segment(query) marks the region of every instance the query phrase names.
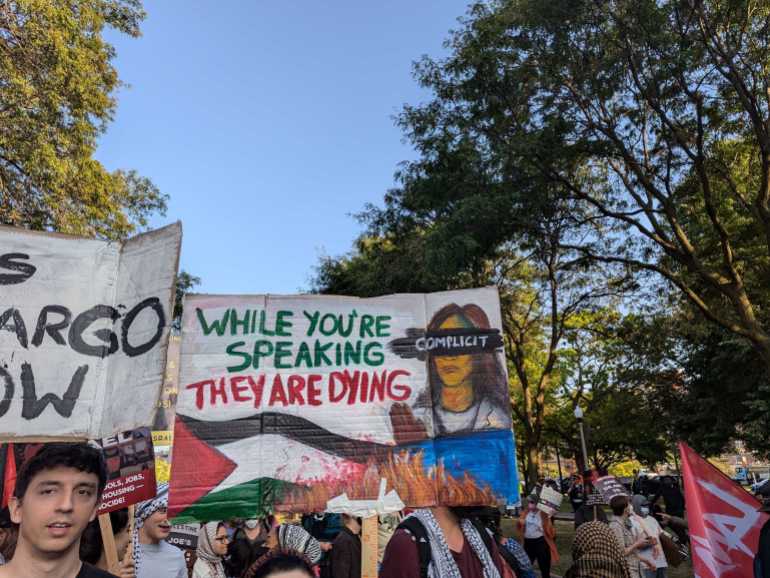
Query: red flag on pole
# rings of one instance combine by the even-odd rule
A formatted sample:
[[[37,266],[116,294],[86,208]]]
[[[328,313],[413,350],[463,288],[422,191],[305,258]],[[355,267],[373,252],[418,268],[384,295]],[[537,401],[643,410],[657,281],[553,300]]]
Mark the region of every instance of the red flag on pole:
[[[5,508],[8,504],[11,497],[12,497],[16,481],[17,471],[15,457],[12,443],[8,443],[6,446],[6,459],[3,480],[3,484],[2,507]]]
[[[760,502],[681,441],[679,447],[685,484],[685,493],[694,573],[697,578],[747,578],[753,575],[753,560],[756,553],[760,531],[768,516],[758,511]]]

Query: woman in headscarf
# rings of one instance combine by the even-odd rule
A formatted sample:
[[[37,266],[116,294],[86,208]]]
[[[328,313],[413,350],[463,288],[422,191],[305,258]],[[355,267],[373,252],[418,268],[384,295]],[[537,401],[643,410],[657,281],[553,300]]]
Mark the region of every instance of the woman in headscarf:
[[[277,551],[287,551],[294,552],[308,559],[312,565],[317,565],[322,557],[322,549],[320,543],[301,526],[290,524],[282,524],[272,528],[265,542],[265,546],[269,548],[269,552],[253,564],[244,575],[247,577],[253,575],[255,569],[260,566],[266,556],[271,556]]]
[[[582,524],[577,530],[572,548],[573,563],[567,572],[564,578],[630,578],[629,568],[622,549],[614,534],[607,524],[595,521]]]
[[[201,526],[198,535],[198,540],[196,552],[196,561],[193,568],[192,578],[225,578],[225,572],[223,564],[223,558],[227,553],[227,548],[229,540],[224,522],[210,522]]]

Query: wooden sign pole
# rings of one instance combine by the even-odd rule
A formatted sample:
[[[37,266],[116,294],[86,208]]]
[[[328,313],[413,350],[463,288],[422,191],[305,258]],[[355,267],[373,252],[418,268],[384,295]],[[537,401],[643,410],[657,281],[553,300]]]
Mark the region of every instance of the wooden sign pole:
[[[126,554],[126,557],[132,560],[134,559],[135,554],[133,550],[134,544],[133,537],[135,528],[135,505],[128,506],[129,526],[129,534],[132,538],[129,542],[128,547]]]
[[[363,519],[361,536],[362,542],[362,559],[361,574],[362,578],[377,578],[378,574],[378,517],[375,515]]]
[[[118,565],[118,557],[112,524],[111,525],[110,515],[107,513],[98,516],[104,550],[109,570],[114,571]]]

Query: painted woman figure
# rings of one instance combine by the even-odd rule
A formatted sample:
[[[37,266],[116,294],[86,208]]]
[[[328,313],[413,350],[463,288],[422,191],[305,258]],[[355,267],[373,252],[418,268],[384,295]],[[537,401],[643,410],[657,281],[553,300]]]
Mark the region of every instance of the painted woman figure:
[[[430,391],[432,396],[435,435],[511,428],[510,406],[506,374],[496,352],[492,350],[457,355],[430,353],[428,357]],[[490,322],[485,312],[474,303],[461,307],[456,304],[448,304],[435,313],[427,328],[428,333],[448,331],[460,332],[464,329],[490,329]]]

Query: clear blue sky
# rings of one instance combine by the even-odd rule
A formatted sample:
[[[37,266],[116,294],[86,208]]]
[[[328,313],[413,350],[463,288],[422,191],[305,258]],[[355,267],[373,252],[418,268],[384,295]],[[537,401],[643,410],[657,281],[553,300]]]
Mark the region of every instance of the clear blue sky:
[[[101,142],[97,156],[110,168],[135,168],[171,197],[167,217],[154,224],[182,220],[184,228],[182,267],[203,279],[198,291],[214,293],[293,293],[306,288],[320,254],[337,255],[348,251],[361,228],[350,215],[359,212],[366,202],[379,202],[392,183],[397,163],[414,155],[391,119],[404,103],[419,103],[429,97],[411,78],[411,63],[423,54],[444,55],[442,44],[465,10],[468,0],[227,0],[145,0],[148,16],[139,40],[110,34],[118,52],[116,67],[129,88],[120,90],[117,115]]]

